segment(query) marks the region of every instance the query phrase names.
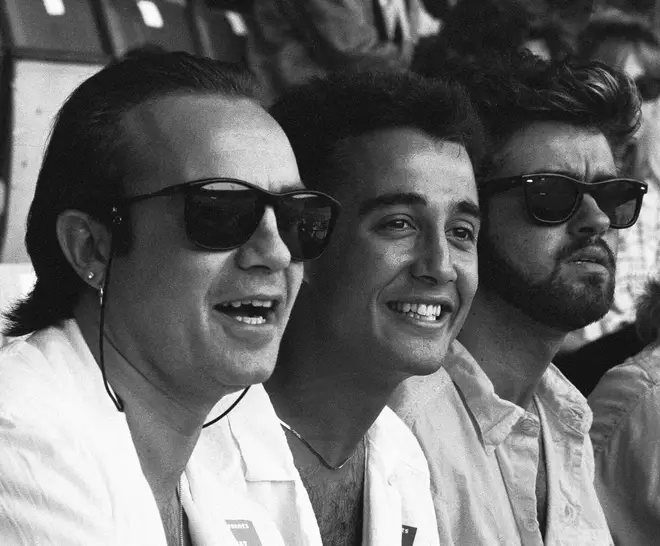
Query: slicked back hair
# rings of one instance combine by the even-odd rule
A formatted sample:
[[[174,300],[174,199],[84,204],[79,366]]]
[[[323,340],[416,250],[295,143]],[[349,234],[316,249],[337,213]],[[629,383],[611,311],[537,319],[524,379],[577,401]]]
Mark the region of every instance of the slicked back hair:
[[[487,178],[497,166],[493,162],[498,152],[516,132],[536,122],[559,122],[602,133],[609,143],[616,161],[620,162],[630,139],[640,124],[640,100],[634,84],[623,72],[596,61],[573,64],[562,61],[548,62],[527,53],[517,53],[504,56],[485,58],[476,63],[462,64],[458,61],[444,67],[440,74],[448,73],[459,79],[467,88],[484,125],[492,146],[478,172],[479,179]]]
[[[270,112],[282,126],[294,150],[303,182],[309,188],[335,194],[337,189],[329,184],[326,174],[334,169],[338,151],[347,140],[373,131],[402,128],[419,130],[433,139],[456,143],[464,146],[473,164],[480,162],[484,148],[483,130],[464,89],[454,81],[429,80],[413,73],[352,71],[333,73],[325,79],[316,79],[286,93],[271,107]]]
[[[168,53],[143,51],[133,54],[122,60],[112,63],[80,85],[67,100],[57,115],[38,178],[34,198],[29,212],[25,242],[37,276],[35,289],[7,315],[8,325],[4,332],[11,336],[23,335],[52,325],[71,317],[85,285],[67,261],[60,247],[56,234],[57,217],[66,210],[76,209],[90,214],[103,223],[110,226],[110,204],[124,194],[123,180],[130,171],[131,142],[123,121],[127,113],[137,106],[171,95],[221,95],[228,98],[253,99],[258,91],[249,74],[238,66],[197,57],[182,52]],[[120,254],[129,252],[130,240],[128,229],[114,243],[115,251]]]

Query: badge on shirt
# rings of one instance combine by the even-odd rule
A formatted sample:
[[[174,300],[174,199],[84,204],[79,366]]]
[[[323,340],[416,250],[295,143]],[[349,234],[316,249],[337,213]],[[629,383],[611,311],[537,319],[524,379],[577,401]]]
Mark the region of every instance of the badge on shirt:
[[[402,546],[413,546],[415,537],[416,536],[417,528],[409,526],[403,525],[402,528]]]
[[[249,520],[225,520],[231,530],[239,546],[263,546],[254,527],[253,523]]]

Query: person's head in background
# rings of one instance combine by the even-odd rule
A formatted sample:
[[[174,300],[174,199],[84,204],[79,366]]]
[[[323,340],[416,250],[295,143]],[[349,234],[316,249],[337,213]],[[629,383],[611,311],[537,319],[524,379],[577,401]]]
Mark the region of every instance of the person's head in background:
[[[636,137],[640,149],[637,157],[628,159],[632,162],[627,168],[639,171],[641,161],[645,158],[649,161],[654,172],[660,173],[660,106],[657,101],[660,94],[660,38],[647,21],[640,16],[633,15],[616,10],[608,10],[594,17],[579,35],[577,56],[583,60],[598,60],[621,70],[636,83],[642,102],[642,123]]]
[[[570,43],[562,22],[559,18],[548,16],[522,0],[462,0],[447,13],[439,34],[419,46],[412,69],[425,76],[441,75],[441,71],[446,62],[455,60],[459,63],[470,61],[478,62],[486,56],[507,54],[518,51],[527,50],[544,58],[562,59],[571,51]]]
[[[641,341],[647,345],[656,342],[660,339],[660,278],[656,277],[648,281],[644,292],[638,300],[637,304],[636,325],[637,333]]]

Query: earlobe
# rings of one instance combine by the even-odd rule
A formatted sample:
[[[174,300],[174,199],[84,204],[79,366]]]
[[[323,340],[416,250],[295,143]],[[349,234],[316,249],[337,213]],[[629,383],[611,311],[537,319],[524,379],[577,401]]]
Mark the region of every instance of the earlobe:
[[[77,210],[67,210],[59,214],[56,225],[56,231],[58,240],[63,253],[73,269],[84,282],[96,290],[102,284],[109,252],[111,235],[106,227],[87,213]]]

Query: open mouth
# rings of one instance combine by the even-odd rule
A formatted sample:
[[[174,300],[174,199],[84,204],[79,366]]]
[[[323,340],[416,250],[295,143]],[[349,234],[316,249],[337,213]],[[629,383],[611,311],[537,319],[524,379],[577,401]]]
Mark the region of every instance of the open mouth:
[[[394,301],[386,303],[390,310],[416,320],[427,322],[436,322],[442,320],[451,310],[449,307],[438,304],[398,301]]]
[[[215,306],[214,309],[230,317],[239,322],[251,325],[261,325],[274,320],[275,311],[279,303],[274,300],[268,300],[250,299],[248,300],[237,300],[229,302],[224,302]]]

